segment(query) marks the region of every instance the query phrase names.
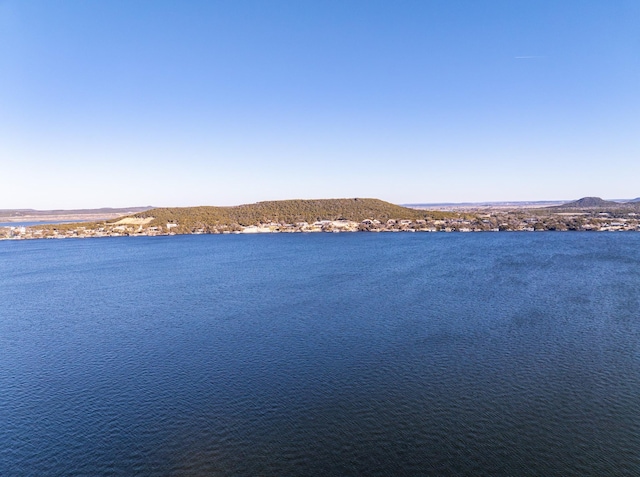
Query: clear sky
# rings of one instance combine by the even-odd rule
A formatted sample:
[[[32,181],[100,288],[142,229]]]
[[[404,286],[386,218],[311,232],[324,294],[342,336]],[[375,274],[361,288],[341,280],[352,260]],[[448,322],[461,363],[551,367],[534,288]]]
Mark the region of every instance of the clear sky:
[[[610,199],[640,197],[640,0],[415,0],[164,1],[108,0],[0,0],[0,208],[89,208],[93,207],[227,205],[291,198],[375,197],[397,203],[569,199],[594,195]]]

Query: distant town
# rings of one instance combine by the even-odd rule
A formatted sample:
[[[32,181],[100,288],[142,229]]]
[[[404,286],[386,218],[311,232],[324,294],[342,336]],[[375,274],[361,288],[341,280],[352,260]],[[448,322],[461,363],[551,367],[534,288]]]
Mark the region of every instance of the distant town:
[[[604,232],[623,231],[640,231],[640,201],[614,202],[591,197],[573,202],[545,207],[512,204],[493,207],[489,204],[468,204],[448,208],[441,205],[437,210],[424,210],[424,206],[402,207],[375,199],[331,199],[311,201],[274,201],[235,207],[151,208],[128,209],[129,215],[120,216],[112,209],[104,209],[109,217],[102,220],[95,220],[99,212],[88,210],[65,215],[80,220],[85,216],[91,216],[92,222],[47,223],[27,225],[5,221],[31,218],[26,214],[0,217],[5,223],[0,228],[0,240],[48,239],[195,234],[315,233],[366,232],[485,232],[592,231]],[[38,220],[45,220],[50,216],[39,212]],[[61,211],[55,211],[58,217],[62,215]]]

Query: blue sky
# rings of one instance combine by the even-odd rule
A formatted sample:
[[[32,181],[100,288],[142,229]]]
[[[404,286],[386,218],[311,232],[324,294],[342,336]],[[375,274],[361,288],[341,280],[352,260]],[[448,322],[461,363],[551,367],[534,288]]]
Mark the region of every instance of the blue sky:
[[[592,1],[481,1],[431,0],[409,1],[296,0],[244,1],[117,1],[0,0],[0,208],[40,209],[146,205],[164,206],[227,205],[292,198],[375,197],[397,203],[570,199],[590,195],[612,198],[640,197],[640,1]]]

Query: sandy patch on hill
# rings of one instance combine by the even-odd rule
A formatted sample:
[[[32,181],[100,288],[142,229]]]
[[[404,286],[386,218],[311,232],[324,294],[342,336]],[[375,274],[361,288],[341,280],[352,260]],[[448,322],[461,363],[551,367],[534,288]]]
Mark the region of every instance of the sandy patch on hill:
[[[112,223],[112,225],[145,225],[151,222],[153,220],[152,216],[147,218],[124,218],[116,222]]]

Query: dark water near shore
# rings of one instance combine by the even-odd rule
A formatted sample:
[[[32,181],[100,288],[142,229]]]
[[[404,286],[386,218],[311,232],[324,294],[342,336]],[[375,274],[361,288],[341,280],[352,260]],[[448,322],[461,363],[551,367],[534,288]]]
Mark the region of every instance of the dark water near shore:
[[[461,234],[393,234],[389,233],[123,238],[58,241],[0,242],[0,475],[558,475],[640,475],[640,234],[539,233]]]

